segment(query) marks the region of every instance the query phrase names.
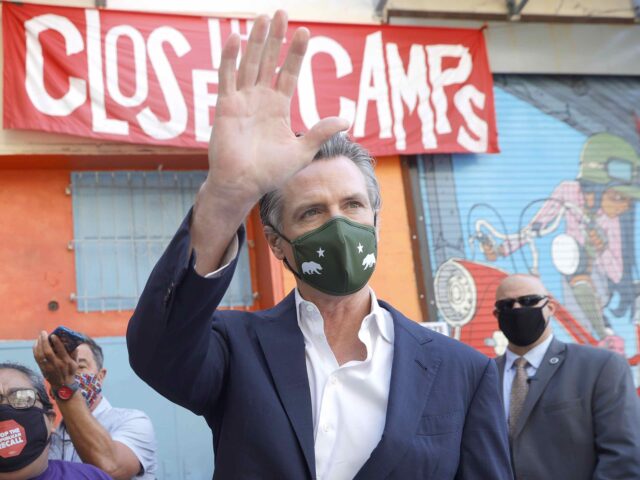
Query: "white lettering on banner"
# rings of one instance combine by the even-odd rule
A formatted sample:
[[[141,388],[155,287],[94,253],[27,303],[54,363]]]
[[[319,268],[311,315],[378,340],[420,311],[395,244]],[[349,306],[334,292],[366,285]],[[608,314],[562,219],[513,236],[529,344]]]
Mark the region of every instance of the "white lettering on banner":
[[[142,129],[154,139],[165,140],[177,137],[185,131],[187,125],[188,115],[187,105],[169,61],[163,49],[163,43],[169,43],[173,48],[177,56],[181,57],[190,51],[191,47],[185,37],[177,30],[171,27],[160,27],[151,33],[148,40],[148,48],[149,56],[164,97],[169,113],[169,120],[161,122],[149,107],[145,107],[136,117]]]
[[[466,149],[473,152],[482,152],[486,151],[488,140],[488,126],[485,120],[475,114],[471,105],[472,104],[480,109],[484,109],[486,95],[478,90],[472,85],[465,85],[454,95],[454,104],[465,120],[471,132],[478,137],[478,140],[473,139],[469,134],[463,125],[460,126],[457,137],[457,142]]]
[[[396,139],[396,149],[401,150],[406,150],[406,133],[404,127],[404,114],[403,101],[406,105],[410,115],[417,107],[417,113],[421,122],[422,144],[427,149],[437,148],[437,142],[434,132],[434,116],[429,102],[430,90],[427,80],[427,70],[424,46],[415,44],[410,47],[409,64],[405,73],[397,44],[388,42],[386,49],[394,119],[393,132]]]
[[[195,130],[196,140],[200,142],[207,142],[211,134],[212,126],[210,122],[210,108],[215,107],[217,100],[217,94],[209,93],[208,86],[213,84],[217,85],[219,80],[218,71],[204,70],[193,70],[193,86],[194,102]]]
[[[86,10],[85,14],[86,22],[86,26],[88,69],[89,87],[92,117],[92,128],[94,132],[127,135],[129,132],[129,125],[126,121],[108,118],[106,113],[105,104],[105,95],[102,64],[100,16],[98,10]]]
[[[470,77],[472,66],[472,60],[468,48],[461,45],[431,45],[426,47],[428,56],[429,70],[429,76],[433,91],[432,96],[432,101],[435,108],[436,118],[436,130],[438,134],[446,134],[452,131],[450,123],[447,116],[448,107],[448,103],[446,95],[444,91],[444,87],[463,83]],[[442,65],[444,57],[460,58],[457,66],[443,70]]]
[[[179,139],[168,144],[201,146],[209,141],[217,99],[218,72],[224,40],[229,31],[239,35],[244,50],[253,21],[204,19],[201,26],[192,31],[152,22],[130,25],[104,11],[84,9],[84,26],[76,27],[69,17],[47,13],[24,20],[26,49],[24,95],[33,106],[29,126],[38,125],[37,112],[56,118],[68,116],[84,105],[91,110],[91,125],[85,126],[69,121],[77,135],[90,129],[92,136],[126,139],[128,135],[151,142]],[[469,82],[473,68],[472,47],[455,43],[428,44],[428,39],[405,42],[381,27],[369,28],[358,38],[334,37],[330,28],[318,26],[303,58],[298,80],[299,117],[306,129],[312,128],[324,114],[338,115],[351,123],[353,136],[380,147],[380,152],[430,151],[443,149],[485,152],[493,138],[493,113],[486,110],[488,93]],[[325,98],[339,111],[329,112],[318,106]],[[177,74],[183,63],[202,67]],[[45,35],[59,35],[61,39],[47,44]],[[144,136],[130,131],[137,122]],[[59,68],[47,68],[50,56]],[[320,56],[324,69],[315,69]],[[486,66],[480,65],[480,76],[485,75]],[[188,55],[188,62],[175,60]],[[78,73],[77,68],[86,68],[86,73]],[[80,55],[87,55],[86,67]],[[45,85],[55,85],[49,92]],[[392,139],[383,144],[378,139]],[[65,60],[71,65],[67,70]]]
[[[382,33],[379,31],[367,36],[365,44],[356,111],[354,129],[354,137],[364,137],[368,106],[370,101],[376,102],[379,127],[379,139],[390,138],[392,121],[388,95],[388,88],[385,73],[384,55],[382,41]]]
[[[217,70],[220,66],[222,49],[222,42],[220,30],[220,23],[218,19],[208,19],[208,25],[209,39],[211,60],[212,64],[212,68]]]
[[[65,52],[67,56],[81,52],[85,48],[81,33],[67,18],[52,14],[45,14],[31,19],[25,22],[26,48],[26,62],[25,89],[30,100],[36,109],[44,114],[54,116],[67,116],[86,101],[86,81],[76,77],[69,77],[69,90],[59,99],[53,98],[47,91],[44,84],[44,59],[39,34],[47,30],[53,30],[62,35],[65,41]]]
[[[146,99],[148,95],[148,89],[147,62],[145,41],[141,33],[133,27],[126,25],[120,25],[110,29],[106,35],[105,40],[105,67],[107,90],[111,98],[116,102],[125,107],[135,107],[141,105]],[[133,65],[124,64],[120,67],[133,68],[135,76],[135,92],[130,96],[123,94],[120,88],[119,81],[118,42],[121,37],[128,37],[132,43],[133,49]]]
[[[298,93],[301,118],[306,128],[310,129],[314,125],[321,120],[318,111],[313,77],[312,64],[313,57],[318,53],[326,53],[333,58],[336,68],[336,78],[340,79],[354,71],[349,53],[336,41],[326,36],[317,36],[310,39],[306,54],[303,58],[298,80]],[[338,116],[353,123],[355,116],[355,102],[341,95],[339,99],[339,111]]]

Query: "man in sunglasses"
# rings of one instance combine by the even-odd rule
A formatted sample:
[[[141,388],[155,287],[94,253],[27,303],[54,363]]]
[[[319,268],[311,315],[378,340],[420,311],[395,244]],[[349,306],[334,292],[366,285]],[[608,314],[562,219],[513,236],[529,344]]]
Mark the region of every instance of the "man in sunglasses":
[[[575,344],[566,344],[553,337],[550,320],[558,306],[537,277],[526,275],[513,275],[504,279],[497,288],[494,314],[498,320],[500,328],[509,341],[507,352],[495,360],[502,378],[505,413],[508,423],[512,462],[516,479],[556,479],[571,480],[617,478],[623,479],[640,478],[640,401],[636,395],[629,367],[622,356],[608,350]]]

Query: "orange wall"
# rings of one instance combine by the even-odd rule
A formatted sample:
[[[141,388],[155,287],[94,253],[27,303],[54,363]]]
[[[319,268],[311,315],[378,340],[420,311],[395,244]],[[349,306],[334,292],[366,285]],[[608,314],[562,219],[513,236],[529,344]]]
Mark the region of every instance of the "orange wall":
[[[16,170],[0,170],[0,263],[2,270],[0,277],[0,299],[4,313],[0,320],[0,340],[33,339],[41,329],[50,331],[60,324],[96,337],[124,335],[131,311],[80,313],[69,297],[76,289],[74,254],[66,248],[73,237],[72,208],[71,197],[64,192],[70,181],[70,169],[34,169]],[[380,219],[381,225],[380,256],[372,284],[379,297],[390,302],[411,318],[421,320],[400,162],[398,156],[380,159],[376,171],[382,187],[383,207]],[[287,272],[284,281],[284,293],[294,287],[293,277]],[[52,312],[47,308],[49,301],[57,301],[60,308]],[[264,297],[266,293],[264,282],[258,282]]]
[[[396,156],[379,158],[376,167],[376,174],[380,183],[382,199],[382,209],[378,221],[380,225],[380,239],[376,269],[371,281],[371,285],[379,298],[390,303],[408,317],[417,321],[423,321],[422,315],[419,303],[411,240],[411,235],[404,191],[400,158]],[[285,292],[289,292],[295,285],[295,280],[292,274],[286,270],[284,280]]]
[[[68,242],[73,239],[72,209],[71,196],[65,194],[65,189],[70,183],[70,172],[66,170],[0,170],[0,264],[2,268],[0,279],[0,301],[4,308],[0,326],[0,339],[33,339],[41,329],[49,331],[62,324],[93,336],[123,336],[131,312],[81,313],[76,310],[76,304],[70,301],[70,294],[75,291],[75,269],[73,252],[67,249]],[[52,299],[59,303],[58,311],[49,311],[47,305]]]

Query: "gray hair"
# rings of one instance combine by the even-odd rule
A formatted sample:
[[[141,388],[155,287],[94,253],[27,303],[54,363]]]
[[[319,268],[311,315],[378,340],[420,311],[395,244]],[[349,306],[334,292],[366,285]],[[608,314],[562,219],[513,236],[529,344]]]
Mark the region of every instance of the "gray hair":
[[[85,338],[82,344],[86,344],[91,351],[99,371],[103,368],[104,362],[104,356],[102,348],[90,337],[88,335],[82,334]]]
[[[9,369],[20,372],[27,377],[35,390],[40,400],[43,405],[43,409],[47,412],[53,411],[53,405],[47,393],[45,386],[43,377],[31,369],[21,364],[13,362],[0,362],[0,370]]]
[[[358,144],[350,140],[346,134],[337,133],[324,143],[314,157],[313,161],[328,159],[344,156],[353,162],[361,171],[365,179],[369,201],[375,213],[381,208],[381,198],[379,185],[374,170],[375,162],[367,150]],[[263,195],[259,202],[259,208],[261,221],[264,226],[271,226],[282,231],[282,217],[283,203],[281,190],[275,190]]]

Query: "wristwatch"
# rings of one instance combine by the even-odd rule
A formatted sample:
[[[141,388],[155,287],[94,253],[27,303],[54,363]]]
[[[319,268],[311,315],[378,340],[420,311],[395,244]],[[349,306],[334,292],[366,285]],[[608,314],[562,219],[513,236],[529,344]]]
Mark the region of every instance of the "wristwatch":
[[[51,392],[52,396],[59,400],[65,401],[70,399],[79,388],[80,386],[78,382],[74,380],[71,384],[65,384],[58,388],[52,387]]]

